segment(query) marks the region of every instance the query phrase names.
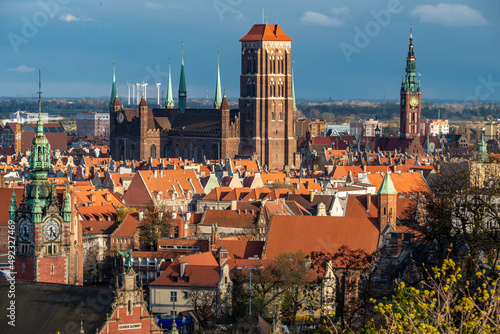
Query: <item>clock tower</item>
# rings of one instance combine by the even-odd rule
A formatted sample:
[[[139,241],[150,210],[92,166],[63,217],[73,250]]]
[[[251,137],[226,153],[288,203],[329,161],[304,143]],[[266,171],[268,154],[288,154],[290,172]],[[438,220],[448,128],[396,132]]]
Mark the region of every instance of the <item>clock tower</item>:
[[[76,215],[72,220],[71,200],[67,187],[64,193],[58,194],[55,185],[48,182],[48,174],[51,167],[50,163],[51,155],[50,145],[44,134],[44,129],[41,114],[41,84],[39,84],[39,117],[30,152],[29,166],[28,170],[32,173],[32,181],[24,186],[23,199],[18,208],[16,204],[14,193],[9,208],[9,219],[16,222],[16,254],[15,263],[16,279],[43,282],[66,284],[81,284],[83,271],[82,239]]]
[[[412,28],[410,28],[410,39],[408,55],[406,59],[406,74],[401,84],[400,99],[400,136],[406,138],[413,138],[420,135],[421,103],[421,97],[420,82],[417,78],[417,74],[416,70],[412,32]]]

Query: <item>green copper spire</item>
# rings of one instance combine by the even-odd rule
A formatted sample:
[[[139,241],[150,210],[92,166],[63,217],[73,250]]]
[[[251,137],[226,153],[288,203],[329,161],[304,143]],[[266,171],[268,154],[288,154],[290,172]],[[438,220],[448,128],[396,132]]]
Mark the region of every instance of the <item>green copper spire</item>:
[[[430,150],[430,145],[429,134],[427,134],[426,143],[426,152],[429,153],[430,153],[431,149]]]
[[[112,89],[111,93],[110,108],[114,103],[114,101],[117,96],[116,86],[115,79],[115,61],[114,59],[113,66],[113,76]]]
[[[167,97],[165,103],[165,107],[168,108],[174,108],[174,103],[172,90],[171,75],[171,67],[170,58],[169,61],[169,71],[168,78]]]
[[[182,58],[181,67],[180,80],[178,93],[179,103],[179,110],[181,113],[185,111],[186,106],[187,92],[185,78],[184,65],[183,52],[183,48],[184,44],[182,44]]]
[[[410,28],[410,41],[408,55],[406,59],[406,75],[403,80],[401,90],[404,91],[408,91],[413,92],[420,91],[420,84],[417,78],[417,74],[416,69],[414,51],[412,32],[412,25]]]
[[[33,173],[33,180],[47,180],[48,174],[50,167],[50,145],[47,139],[44,134],[44,130],[41,112],[41,69],[39,69],[39,117],[36,129],[36,133],[32,141],[31,151],[30,156],[30,169]]]
[[[11,205],[9,207],[9,220],[14,220],[16,219],[18,210],[16,200],[15,191],[13,186],[13,190],[10,202],[11,202]]]
[[[384,195],[397,194],[397,192],[394,186],[388,170],[387,170],[379,190],[378,193],[380,195]]]
[[[293,61],[292,64],[291,74],[292,78],[292,91],[291,91],[293,103],[293,109],[297,109],[296,106],[295,94],[294,85],[293,67]]]
[[[220,76],[219,54],[219,50],[218,53],[218,64],[217,69],[216,88],[215,93],[214,108],[219,109],[222,103],[221,87]]]

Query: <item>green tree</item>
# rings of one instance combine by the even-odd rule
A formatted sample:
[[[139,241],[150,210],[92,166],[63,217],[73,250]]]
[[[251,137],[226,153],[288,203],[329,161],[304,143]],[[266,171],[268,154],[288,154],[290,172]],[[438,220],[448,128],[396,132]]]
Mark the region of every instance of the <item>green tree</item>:
[[[171,227],[170,223],[171,219],[171,214],[162,207],[156,205],[151,201],[146,204],[146,210],[138,228],[139,237],[139,241],[142,249],[155,250],[157,249],[158,238],[171,237]]]

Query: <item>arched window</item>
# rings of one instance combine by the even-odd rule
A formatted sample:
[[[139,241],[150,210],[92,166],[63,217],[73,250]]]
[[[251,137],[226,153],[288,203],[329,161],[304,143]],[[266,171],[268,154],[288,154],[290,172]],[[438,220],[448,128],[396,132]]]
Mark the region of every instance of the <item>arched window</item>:
[[[164,148],[163,152],[164,150],[164,157],[167,158],[171,158],[172,153],[171,146],[172,145],[170,141],[169,143],[165,144]]]
[[[282,118],[282,112],[279,112],[279,119],[281,122]]]
[[[197,145],[195,144],[193,147],[193,151],[192,155],[194,163],[195,162],[199,162],[198,149]]]
[[[123,143],[121,143],[120,148],[120,160],[125,160],[125,144]]]
[[[135,159],[134,154],[135,156],[135,146],[133,143],[130,148],[130,150],[129,159],[131,160]]]
[[[274,122],[275,118],[275,112],[273,111],[271,115],[271,120],[273,120]]]
[[[153,143],[153,145],[151,145],[150,150],[150,157],[152,158],[156,158],[156,147]]]
[[[186,144],[184,147],[183,154],[184,156],[183,157],[184,159],[188,159],[190,158],[189,149],[188,145]]]
[[[175,147],[175,156],[177,159],[180,155],[180,147],[178,143],[177,143]]]
[[[131,313],[132,312],[131,301],[132,300],[128,300],[128,313]]]

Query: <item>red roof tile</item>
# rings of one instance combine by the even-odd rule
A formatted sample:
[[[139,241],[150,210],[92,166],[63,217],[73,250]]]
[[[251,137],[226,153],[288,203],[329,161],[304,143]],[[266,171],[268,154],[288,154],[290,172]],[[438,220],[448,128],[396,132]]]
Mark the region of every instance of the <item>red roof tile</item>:
[[[241,42],[246,41],[294,41],[289,37],[287,36],[277,24],[272,25],[270,24],[255,24],[250,30],[244,37],[240,39]]]

